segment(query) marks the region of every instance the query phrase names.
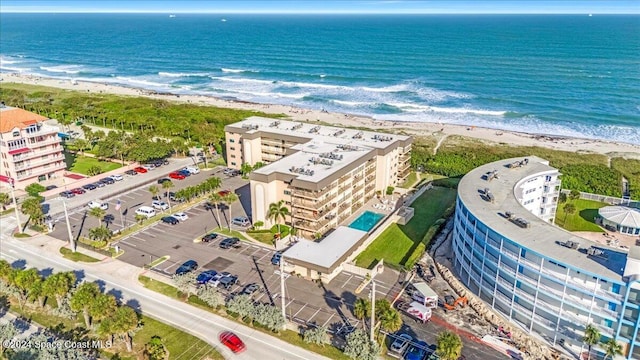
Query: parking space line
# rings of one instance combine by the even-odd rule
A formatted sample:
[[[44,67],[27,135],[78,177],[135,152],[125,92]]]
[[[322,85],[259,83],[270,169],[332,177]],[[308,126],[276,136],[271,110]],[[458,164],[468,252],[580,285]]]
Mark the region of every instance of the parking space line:
[[[263,249],[261,248],[257,248],[256,251],[254,251],[251,255],[252,257],[256,255],[255,254],[261,251]]]
[[[266,253],[256,261],[260,262],[266,257],[270,255],[270,252],[268,252]]]
[[[310,321],[320,312],[321,308],[318,308],[314,314],[310,317],[308,317],[310,318],[306,320],[309,321]]]
[[[330,321],[335,315],[336,314],[331,313],[329,318],[323,323],[322,327],[327,327],[327,323],[328,325]]]
[[[295,317],[305,308],[307,304],[303,304],[303,305],[293,316]]]
[[[340,287],[344,289],[347,284],[353,277],[353,275],[352,275],[343,283],[344,284]]]

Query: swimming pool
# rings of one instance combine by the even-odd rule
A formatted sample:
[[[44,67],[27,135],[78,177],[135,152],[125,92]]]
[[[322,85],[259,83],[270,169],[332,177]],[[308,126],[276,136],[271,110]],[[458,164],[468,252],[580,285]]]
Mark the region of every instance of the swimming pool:
[[[369,232],[385,215],[377,213],[370,211],[366,211],[362,214],[349,225],[350,229],[351,228]]]

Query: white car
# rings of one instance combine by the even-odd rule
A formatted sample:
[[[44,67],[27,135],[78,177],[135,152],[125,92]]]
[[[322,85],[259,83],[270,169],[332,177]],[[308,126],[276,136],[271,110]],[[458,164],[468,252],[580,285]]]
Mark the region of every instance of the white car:
[[[198,174],[200,171],[200,169],[196,167],[186,167],[182,170],[185,170],[192,174]]]
[[[179,212],[172,215],[175,218],[182,222],[188,219],[189,218],[187,214],[183,212]]]
[[[124,179],[122,175],[118,174],[114,174],[109,177],[115,181],[122,181]]]
[[[99,208],[103,210],[107,210],[108,208],[108,203],[104,202],[100,200],[94,200],[90,202],[86,205],[91,209],[95,208]]]
[[[152,202],[152,206],[154,209],[161,210],[165,210],[169,209],[169,205],[163,201],[155,200],[153,201]]]
[[[157,167],[153,164],[146,164],[142,165],[143,168],[149,171],[152,170],[153,170]]]

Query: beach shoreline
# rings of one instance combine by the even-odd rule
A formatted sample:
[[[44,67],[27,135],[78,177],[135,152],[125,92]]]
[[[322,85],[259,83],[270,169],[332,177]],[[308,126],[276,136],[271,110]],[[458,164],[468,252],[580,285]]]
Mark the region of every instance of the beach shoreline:
[[[15,83],[45,86],[67,90],[92,93],[101,93],[128,96],[141,96],[168,101],[198,105],[259,111],[272,114],[283,114],[296,121],[313,122],[321,122],[338,126],[357,127],[364,127],[379,131],[402,131],[413,136],[433,137],[439,145],[447,136],[461,136],[493,143],[517,146],[535,146],[564,151],[583,153],[594,153],[640,159],[640,145],[602,140],[520,132],[454,124],[425,122],[408,122],[380,120],[369,117],[300,108],[284,105],[254,103],[240,100],[233,100],[204,95],[161,93],[145,89],[95,82],[59,79],[16,73],[2,73],[2,83]]]

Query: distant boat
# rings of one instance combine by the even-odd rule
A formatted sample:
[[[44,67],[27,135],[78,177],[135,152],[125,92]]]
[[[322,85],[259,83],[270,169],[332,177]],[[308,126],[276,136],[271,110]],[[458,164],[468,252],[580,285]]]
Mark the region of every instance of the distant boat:
[[[224,17],[223,19],[222,17],[221,22],[226,22],[227,21]]]
[[[177,16],[174,14],[170,14],[169,16],[170,18],[174,18]]]
[[[590,14],[587,16],[591,17],[594,15]]]

